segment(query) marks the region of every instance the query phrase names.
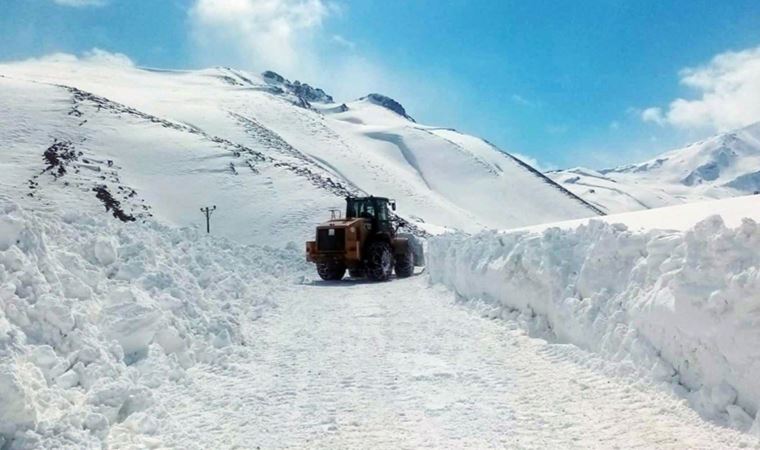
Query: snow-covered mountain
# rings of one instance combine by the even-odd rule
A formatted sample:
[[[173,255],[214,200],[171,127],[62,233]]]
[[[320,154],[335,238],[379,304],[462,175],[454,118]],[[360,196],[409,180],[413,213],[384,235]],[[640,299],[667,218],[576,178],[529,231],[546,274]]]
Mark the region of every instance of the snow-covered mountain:
[[[620,212],[661,207],[697,201],[732,197],[757,193],[760,189],[760,122],[735,131],[718,135],[683,148],[670,151],[643,163],[596,171],[584,168],[576,168],[550,172],[549,176],[560,184],[606,212]]]
[[[339,104],[324,90],[268,72],[259,76],[224,68],[190,72],[161,71],[62,58],[0,66],[0,449],[85,448],[338,448],[639,447],[753,448],[760,433],[760,388],[755,378],[760,358],[760,270],[760,195],[596,218],[594,208],[527,165],[480,139],[450,130],[417,124],[399,102],[377,93]],[[307,237],[329,207],[341,205],[343,195],[363,192],[396,196],[402,215],[427,232],[501,227],[513,230],[446,234],[429,239],[427,273],[390,283],[318,282],[299,245],[283,245]],[[734,148],[715,179],[736,180],[753,160]],[[203,220],[198,207],[216,204],[214,235],[185,226]],[[700,170],[687,189],[704,189],[712,171]],[[678,162],[677,157],[642,168],[644,174]],[[635,167],[612,173],[634,179]]]
[[[352,102],[338,103],[325,91],[271,72],[257,75],[227,68],[192,71],[166,71],[61,57],[0,65],[0,140],[4,147],[0,160],[3,167],[2,189],[39,205],[57,203],[85,211],[111,208],[122,221],[153,215],[165,223],[183,226],[203,221],[199,207],[217,205],[211,227],[220,234],[248,243],[271,243],[273,230],[278,230],[277,240],[298,241],[309,235],[315,222],[324,219],[329,208],[342,206],[344,195],[363,193],[397,198],[399,214],[424,231],[436,233],[447,228],[474,231],[484,228],[504,228],[597,215],[596,209],[524,163],[480,139],[451,130],[417,124],[397,101],[375,93]]]

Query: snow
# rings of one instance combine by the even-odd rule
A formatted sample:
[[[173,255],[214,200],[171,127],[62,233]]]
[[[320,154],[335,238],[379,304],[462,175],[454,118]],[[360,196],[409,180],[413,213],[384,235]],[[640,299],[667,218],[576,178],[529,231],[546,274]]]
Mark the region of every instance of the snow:
[[[506,316],[515,311],[534,318],[528,326],[542,331],[562,342],[570,343],[625,364],[626,370],[672,386],[675,392],[681,392],[705,418],[758,434],[760,424],[752,422],[760,406],[760,387],[754,374],[760,370],[760,335],[756,332],[760,317],[760,270],[760,226],[754,221],[760,219],[760,197],[747,197],[706,204],[608,216],[601,220],[509,232],[485,232],[472,236],[454,233],[431,239],[428,258],[431,281],[448,286],[460,296],[491,304]],[[726,211],[729,228],[719,214],[710,216],[685,229],[682,224],[698,210],[702,216]],[[652,224],[654,214],[661,226],[682,230],[642,229],[641,224]]]
[[[26,209],[2,196],[0,223],[16,232],[12,245],[0,252],[0,435],[9,449],[70,447],[83,448],[162,448],[257,447],[363,448],[606,447],[686,447],[723,448],[756,446],[752,437],[704,421],[675,393],[645,382],[629,369],[629,361],[611,362],[579,348],[528,336],[525,331],[537,320],[499,312],[504,322],[491,320],[495,313],[485,304],[463,307],[458,295],[430,284],[426,274],[387,283],[318,283],[296,244],[279,249],[241,244],[150,221],[123,223],[108,216]],[[746,428],[750,422],[741,385],[727,382],[705,393],[723,416]]]
[[[164,384],[154,392],[172,412],[172,416],[160,422],[162,445],[176,448],[339,448],[364,449],[473,448],[732,448],[757,446],[755,438],[705,422],[677,396],[637,380],[614,375],[617,366],[574,346],[560,345],[527,336],[517,321],[495,321],[471,308],[462,306],[450,291],[430,286],[425,275],[384,283],[349,282],[337,283],[308,282],[300,286],[298,296],[281,297],[277,308],[264,315],[250,331],[250,344],[225,358],[221,364],[198,364],[188,370],[188,384]]]
[[[606,212],[615,213],[676,205],[693,202],[747,195],[760,191],[760,123],[756,123],[741,129],[721,134],[685,147],[667,152],[643,163],[596,171],[583,168],[576,168],[551,172],[547,175],[577,195],[598,206]]]
[[[758,276],[756,252],[760,232],[749,223],[730,231],[712,219],[688,234],[650,231],[645,237],[596,220],[579,232],[556,230],[524,242],[523,263],[534,255],[574,263],[528,273],[544,275],[524,285],[499,285],[505,278],[502,271],[477,272],[469,264],[489,255],[481,245],[457,244],[456,252],[478,251],[478,259],[442,254],[442,242],[453,242],[457,235],[437,238],[431,245],[431,280],[439,280],[442,264],[465,262],[454,269],[461,282],[480,283],[499,292],[521,292],[516,298],[531,304],[522,314],[484,302],[461,303],[467,292],[458,284],[455,293],[429,284],[426,274],[387,283],[317,283],[297,244],[277,249],[242,244],[150,221],[123,223],[105,215],[26,209],[2,196],[0,224],[15,231],[11,245],[0,252],[0,435],[8,448],[108,448],[309,447],[313,448],[656,447],[736,448],[758,446],[750,436],[715,425],[724,424],[749,431],[757,347],[753,321]],[[671,255],[673,302],[644,296],[632,326],[601,292],[612,293],[617,285],[630,294],[636,289],[622,282],[644,243],[654,261]],[[578,308],[559,307],[558,321],[540,283],[553,290],[573,279],[569,272],[583,255],[588,255],[576,283],[605,314],[574,316]],[[689,287],[695,273],[718,293],[709,298],[732,301],[719,315],[706,309]],[[671,382],[677,369],[679,382],[693,390],[665,389],[648,381],[635,368],[651,369],[647,376]],[[646,261],[634,265],[641,279],[664,278]],[[694,272],[718,247],[725,255],[705,270]],[[494,249],[494,238],[521,240],[491,233],[474,238]],[[686,395],[697,409],[714,422],[706,422],[680,398]],[[667,309],[675,304],[700,321],[677,320],[682,309]],[[613,327],[603,319],[608,312],[616,314]],[[692,271],[673,276],[679,264]]]
[[[125,445],[118,437],[123,432],[137,447],[151,446],[160,419],[168,413],[153,391],[165,383],[178,383],[186,377],[186,370],[200,362],[211,363],[224,355],[234,345],[243,345],[243,330],[273,306],[272,298],[279,285],[300,279],[306,266],[299,249],[274,249],[236,244],[220,238],[207,237],[191,229],[176,230],[150,221],[143,224],[123,224],[105,216],[93,217],[86,214],[28,211],[4,197],[0,197],[0,227],[4,241],[0,251],[0,436],[13,448],[90,447],[100,448],[102,444]]]
[[[413,122],[397,101],[376,95],[340,105],[316,87],[224,68],[189,71],[165,71],[64,57],[0,64],[0,383],[0,448],[189,448],[242,447],[377,448],[758,447],[760,390],[752,375],[758,371],[758,306],[760,231],[758,195],[599,218],[598,210],[517,159],[477,137]],[[313,235],[313,226],[350,193],[370,193],[397,198],[400,215],[431,235],[426,273],[389,283],[321,283],[304,260],[302,242]],[[733,162],[719,173],[734,186],[751,186],[753,178]],[[208,237],[199,207],[216,205]],[[585,177],[612,177],[609,172],[578,171]],[[701,186],[682,190],[711,198]]]
[[[663,229],[684,231],[692,227],[698,222],[712,215],[720,215],[728,227],[736,227],[740,225],[744,218],[757,218],[760,210],[760,196],[753,195],[720,200],[704,201],[669,207],[623,213],[592,218],[550,223],[512,229],[512,231],[541,231],[551,228],[573,229],[583,224],[587,224],[591,221],[600,221],[612,224],[617,223],[623,223],[631,229],[640,230]]]
[[[366,193],[400,199],[398,214],[431,233],[449,229],[474,230],[511,227],[597,215],[595,209],[506,154],[476,138],[415,123],[369,98],[341,105],[314,101],[308,109],[290,87],[284,90],[261,76],[225,68],[190,71],[161,71],[68,58],[59,58],[0,64],[0,139],[9,145],[0,158],[0,164],[14,178],[2,181],[5,188],[28,190],[28,181],[37,182],[36,197],[79,209],[94,210],[102,206],[94,198],[87,202],[70,188],[91,189],[94,183],[103,183],[131,216],[149,214],[165,223],[184,226],[202,222],[199,206],[217,205],[214,228],[218,234],[246,243],[267,244],[270,229],[278,229],[283,240],[299,242],[310,235],[315,216],[324,219],[329,208],[343,205],[343,197],[351,193]],[[48,174],[34,178],[43,168],[40,155],[58,139],[79,155],[68,163],[72,168],[55,184]],[[329,97],[314,94],[310,99],[325,100]]]

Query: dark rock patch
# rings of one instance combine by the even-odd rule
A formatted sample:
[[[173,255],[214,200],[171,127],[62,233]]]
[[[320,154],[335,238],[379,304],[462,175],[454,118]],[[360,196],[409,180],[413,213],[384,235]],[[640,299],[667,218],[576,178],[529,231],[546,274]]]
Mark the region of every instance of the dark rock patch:
[[[376,93],[372,93],[364,97],[359,100],[366,100],[390,110],[403,117],[413,122],[416,122],[413,118],[408,115],[404,107],[398,102],[391,98],[381,94]]]
[[[296,80],[292,82],[276,72],[270,71],[264,71],[262,76],[266,82],[279,88],[282,93],[290,93],[296,97],[295,105],[305,108],[310,108],[312,102],[329,103],[333,103],[334,99],[322,89]]]
[[[68,141],[55,141],[51,146],[47,148],[43,154],[43,157],[47,165],[43,172],[50,172],[56,179],[63,176],[67,173],[67,166],[72,162],[76,160],[80,155],[74,148],[72,143]]]
[[[105,185],[99,185],[92,189],[96,192],[96,196],[104,205],[107,211],[111,211],[114,217],[124,222],[132,222],[136,220],[134,216],[126,213],[121,207],[121,203],[112,196]]]

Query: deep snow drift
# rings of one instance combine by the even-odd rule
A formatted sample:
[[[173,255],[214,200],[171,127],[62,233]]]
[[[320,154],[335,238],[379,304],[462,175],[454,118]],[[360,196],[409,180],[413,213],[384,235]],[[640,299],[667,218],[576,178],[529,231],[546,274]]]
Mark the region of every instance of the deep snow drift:
[[[0,196],[0,448],[4,443],[13,448],[101,448],[101,444],[151,446],[159,418],[169,413],[151,392],[165,382],[182,384],[185,370],[199,362],[210,362],[244,342],[242,329],[252,326],[265,309],[273,306],[270,293],[288,288],[305,267],[299,247],[280,250],[236,244],[189,230],[171,229],[153,222],[124,224],[112,218],[70,213],[27,212],[6,198]]]
[[[575,168],[551,172],[546,174],[568,189],[609,213],[616,213],[669,206],[692,202],[746,195],[760,191],[760,122],[740,129],[715,136],[679,149],[672,150],[645,162],[610,169],[594,170],[583,168]]]
[[[561,341],[571,343],[629,364],[630,370],[674,385],[705,417],[760,435],[760,421],[752,421],[760,406],[760,384],[757,379],[760,363],[760,226],[749,217],[733,228],[727,228],[719,215],[706,218],[685,231],[633,230],[615,220],[629,218],[636,225],[635,214],[589,221],[576,227],[545,227],[542,231],[486,232],[472,236],[454,234],[432,238],[428,257],[430,277],[434,282],[443,283],[463,297],[492,304],[505,316],[522,315],[530,319],[526,322]],[[742,202],[755,205],[753,217],[760,220],[760,197],[745,197]],[[670,213],[667,208],[659,211],[661,226],[667,226],[667,217],[678,215],[677,208]]]

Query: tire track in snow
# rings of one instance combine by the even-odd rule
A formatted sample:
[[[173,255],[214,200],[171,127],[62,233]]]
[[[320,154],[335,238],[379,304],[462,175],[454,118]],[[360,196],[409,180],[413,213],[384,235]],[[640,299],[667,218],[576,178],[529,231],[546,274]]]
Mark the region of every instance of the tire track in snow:
[[[189,371],[189,385],[165,385],[155,394],[164,398],[170,415],[161,426],[163,443],[178,448],[429,448],[730,448],[758,445],[754,438],[705,422],[681,400],[656,387],[607,374],[614,366],[571,345],[559,345],[528,337],[515,322],[487,319],[455,301],[453,294],[428,285],[424,275],[409,279],[377,284],[358,282],[324,283],[283,288],[278,309],[251,325],[246,340],[251,346],[230,349],[228,357],[215,365],[200,365]]]

